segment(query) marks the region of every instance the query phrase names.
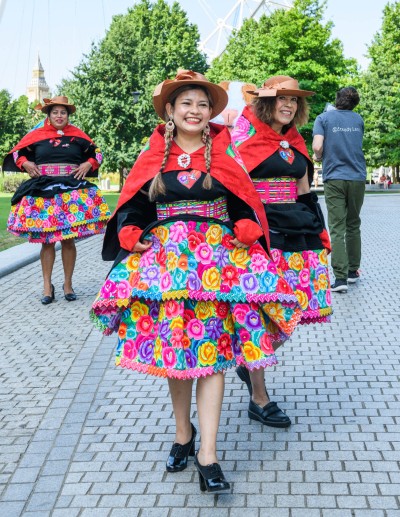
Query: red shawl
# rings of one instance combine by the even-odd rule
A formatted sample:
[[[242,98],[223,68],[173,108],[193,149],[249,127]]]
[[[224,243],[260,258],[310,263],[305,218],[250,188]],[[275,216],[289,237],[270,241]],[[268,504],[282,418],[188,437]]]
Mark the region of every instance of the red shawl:
[[[21,139],[17,144],[7,155],[4,161],[3,170],[19,170],[15,165],[13,157],[14,152],[29,146],[40,141],[47,140],[54,138],[59,138],[60,136],[57,129],[51,124],[48,118],[46,118],[41,126],[32,130]],[[71,124],[67,124],[62,130],[64,136],[73,136],[82,138],[95,145],[89,136],[77,127]],[[95,160],[93,160],[92,166],[95,170],[99,165],[95,166]]]
[[[236,145],[247,169],[249,173],[278,150],[282,141],[286,141],[306,158],[309,163],[309,176],[313,168],[304,139],[300,134],[295,126],[290,127],[288,131],[283,135],[276,133],[269,125],[264,123],[259,120],[250,108],[246,106],[238,120],[232,134],[232,140]],[[254,129],[252,131],[249,122]]]
[[[220,182],[226,188],[253,209],[260,223],[269,247],[269,230],[264,208],[250,178],[239,162],[235,148],[231,144],[230,132],[222,125],[210,123],[211,133],[213,141],[211,156],[211,176]],[[160,168],[164,155],[165,144],[164,140],[165,124],[157,126],[150,138],[148,143],[136,161],[129,174],[123,188],[116,208],[108,224],[109,228],[120,207],[134,196],[143,186],[147,182],[156,176]],[[177,158],[183,152],[176,144],[171,146],[171,151],[164,172],[175,170],[186,170],[178,165]],[[204,154],[205,150],[201,149],[191,154],[191,168],[206,172]]]

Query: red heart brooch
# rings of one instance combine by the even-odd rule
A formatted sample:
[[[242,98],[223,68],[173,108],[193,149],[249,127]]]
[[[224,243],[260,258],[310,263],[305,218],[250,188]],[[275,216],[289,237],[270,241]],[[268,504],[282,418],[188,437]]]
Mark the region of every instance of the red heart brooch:
[[[189,189],[192,187],[201,176],[201,171],[193,169],[194,170],[188,171],[180,171],[177,176],[178,181],[183,185]]]
[[[279,153],[282,159],[283,159],[290,164],[292,164],[295,158],[293,150],[289,148],[285,149],[281,147],[279,149]]]

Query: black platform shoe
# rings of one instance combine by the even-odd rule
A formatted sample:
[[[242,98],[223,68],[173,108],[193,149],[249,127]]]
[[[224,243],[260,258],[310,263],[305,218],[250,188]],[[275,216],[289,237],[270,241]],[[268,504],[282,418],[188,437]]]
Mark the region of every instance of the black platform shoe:
[[[270,402],[263,407],[259,406],[251,400],[250,400],[248,412],[248,415],[250,419],[258,421],[265,425],[278,428],[285,428],[291,426],[291,421],[289,417],[280,409],[276,402]]]
[[[166,470],[169,472],[178,472],[182,471],[187,468],[188,458],[190,456],[195,456],[195,439],[197,432],[196,428],[191,423],[192,432],[192,436],[189,442],[183,445],[178,443],[174,443],[171,449],[170,454],[167,460],[166,465]]]
[[[268,426],[281,428],[285,428],[291,426],[291,420],[279,407],[276,402],[269,402],[265,407],[261,407],[254,403],[251,398],[249,405],[248,415],[250,419],[256,420]],[[246,383],[250,396],[252,396],[252,387],[249,372],[244,366],[240,366],[235,369],[237,374],[242,381]],[[267,389],[265,389],[267,395],[269,399]]]
[[[78,298],[77,297],[73,289],[71,293],[65,293],[64,288],[64,284],[63,286],[64,296],[67,301],[74,301]]]
[[[51,284],[51,296],[44,296],[41,298],[41,302],[44,306],[53,302],[55,298],[55,291],[54,286],[55,285]]]
[[[200,490],[203,492],[216,493],[228,490],[230,489],[230,484],[225,478],[220,466],[217,462],[209,465],[203,466],[199,464],[197,453],[194,459],[194,463],[198,471],[199,475],[199,480]]]

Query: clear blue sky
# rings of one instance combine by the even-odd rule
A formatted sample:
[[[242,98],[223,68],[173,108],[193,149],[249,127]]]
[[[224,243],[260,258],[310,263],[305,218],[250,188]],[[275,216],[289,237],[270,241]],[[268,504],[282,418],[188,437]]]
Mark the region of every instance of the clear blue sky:
[[[15,98],[26,93],[26,87],[31,77],[33,65],[39,52],[48,85],[53,88],[77,66],[84,54],[90,50],[91,42],[103,38],[114,14],[126,14],[128,7],[135,5],[135,0],[0,0],[0,40],[0,89],[7,89]],[[374,34],[381,29],[383,7],[389,2],[385,0],[327,0],[326,21],[330,20],[334,22],[333,36],[343,41],[345,57],[355,57],[363,68],[367,68],[369,62],[365,57],[367,47],[372,41]],[[216,26],[209,16],[210,11],[216,19],[224,18],[235,4],[237,0],[180,0],[179,2],[188,15],[190,22],[198,24],[202,40],[206,38]]]

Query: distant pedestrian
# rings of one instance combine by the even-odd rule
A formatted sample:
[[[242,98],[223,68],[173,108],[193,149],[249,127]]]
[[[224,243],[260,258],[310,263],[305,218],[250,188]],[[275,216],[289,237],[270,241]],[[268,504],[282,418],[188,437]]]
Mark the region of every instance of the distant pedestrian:
[[[88,135],[75,126],[69,123],[69,115],[75,112],[75,106],[69,103],[66,96],[58,96],[51,99],[45,99],[43,104],[36,107],[48,116],[43,122],[26,135],[21,140],[6,157],[3,168],[8,171],[24,171],[31,177],[17,189],[11,201],[12,205],[7,227],[8,231],[16,235],[27,238],[32,243],[41,243],[42,247],[40,255],[44,282],[44,295],[40,302],[45,305],[52,303],[55,298],[55,290],[51,279],[55,258],[55,242],[61,242],[61,251],[64,273],[63,291],[66,301],[76,301],[76,295],[72,286],[72,277],[76,260],[75,239],[82,239],[104,232],[110,214],[107,203],[100,193],[96,185],[87,181],[86,177],[95,176],[102,160],[100,151]]]
[[[386,175],[384,181],[384,189],[389,189],[389,188],[391,184],[391,179],[389,175]]]
[[[331,236],[332,248],[331,263],[336,280],[330,289],[335,292],[347,292],[349,283],[356,283],[359,277],[359,270],[361,259],[361,222],[360,213],[365,194],[366,166],[362,148],[364,125],[362,117],[352,111],[359,103],[360,98],[356,89],[352,87],[347,87],[339,90],[336,95],[336,109],[325,112],[318,116],[314,124],[313,135],[313,143],[314,159],[323,163],[323,177],[325,198],[328,212],[328,224]]]

